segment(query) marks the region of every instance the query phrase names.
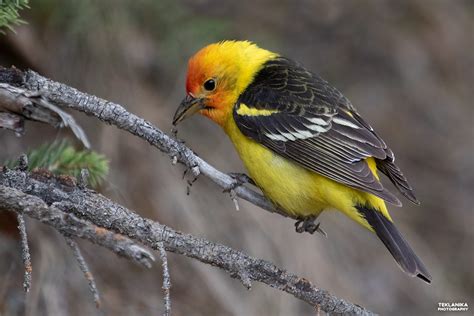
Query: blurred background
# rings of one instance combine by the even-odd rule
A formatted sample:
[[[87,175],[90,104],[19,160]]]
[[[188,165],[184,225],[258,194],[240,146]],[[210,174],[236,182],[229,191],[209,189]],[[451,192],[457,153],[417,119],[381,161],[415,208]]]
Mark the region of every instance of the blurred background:
[[[397,225],[434,276],[432,285],[404,275],[378,238],[337,212],[326,212],[320,219],[329,239],[316,235],[294,233],[293,221],[268,213],[241,200],[241,211],[236,212],[231,199],[205,177],[198,178],[187,197],[182,165],[173,166],[167,157],[141,140],[79,113],[72,113],[90,136],[94,149],[110,159],[110,174],[100,190],[106,196],[166,225],[226,245],[272,262],[310,280],[317,286],[383,315],[431,315],[437,313],[438,302],[467,302],[474,309],[474,215],[473,211],[474,165],[474,62],[473,53],[474,7],[472,1],[230,1],[175,1],[171,0],[147,1],[80,1],[36,0],[20,14],[27,24],[15,28],[17,33],[0,34],[0,65],[34,69],[43,75],[103,98],[117,102],[169,133],[173,114],[183,95],[187,60],[195,51],[209,43],[225,39],[247,39],[299,61],[325,78],[345,94],[396,153],[398,163],[415,188],[422,205],[417,207],[404,200],[404,208],[390,208]],[[162,276],[159,262],[150,270],[143,269],[98,247],[82,242],[82,248],[94,274],[103,300],[102,311],[96,310],[86,283],[66,245],[55,231],[32,220],[27,220],[33,259],[33,287],[24,304],[22,285],[23,270],[18,242],[14,231],[4,229],[0,237],[0,315],[158,315],[163,311]],[[314,315],[311,307],[289,295],[256,283],[250,291],[220,270],[178,255],[169,254],[173,315]],[[230,143],[221,131],[205,118],[196,117],[180,125],[178,136],[205,159],[223,172],[244,171]],[[0,130],[0,163],[47,142],[72,136],[68,131],[57,131],[46,125],[28,123],[26,136],[18,138],[8,131]]]

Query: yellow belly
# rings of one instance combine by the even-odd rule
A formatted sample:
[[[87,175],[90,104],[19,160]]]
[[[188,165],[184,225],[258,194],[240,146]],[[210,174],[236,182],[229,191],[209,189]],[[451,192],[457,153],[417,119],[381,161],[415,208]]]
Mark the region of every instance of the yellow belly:
[[[230,122],[225,129],[233,143],[250,176],[264,193],[267,198],[287,212],[292,215],[300,217],[316,216],[326,209],[338,209],[360,224],[370,229],[366,221],[362,218],[354,207],[357,203],[362,204],[369,203],[377,208],[390,219],[383,200],[371,194],[357,190],[334,181],[309,170],[274,153],[265,147],[243,135],[234,123]]]

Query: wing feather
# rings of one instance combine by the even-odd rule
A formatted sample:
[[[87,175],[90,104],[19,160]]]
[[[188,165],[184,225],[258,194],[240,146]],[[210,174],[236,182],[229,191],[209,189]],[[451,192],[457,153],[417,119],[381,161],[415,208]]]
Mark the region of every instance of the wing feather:
[[[417,202],[412,189],[400,170],[394,163],[393,153],[368,123],[363,120],[349,101],[341,93],[315,74],[310,73],[301,66],[285,58],[277,58],[266,63],[236,103],[233,113],[236,124],[243,134],[259,142],[276,153],[309,169],[333,180],[363,191],[371,193],[395,205],[402,205],[397,197],[384,188],[380,181],[374,176],[365,159],[375,157],[377,167],[392,181],[397,189],[411,201]],[[245,115],[236,113],[242,104],[250,108],[272,110],[277,110],[270,115]]]

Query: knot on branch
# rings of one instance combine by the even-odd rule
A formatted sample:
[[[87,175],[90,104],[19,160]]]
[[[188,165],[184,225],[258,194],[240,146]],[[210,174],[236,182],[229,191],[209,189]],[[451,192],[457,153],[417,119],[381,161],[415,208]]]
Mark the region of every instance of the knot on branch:
[[[77,182],[77,186],[81,189],[86,189],[88,185],[89,179],[89,171],[86,169],[81,169],[78,181]]]
[[[236,272],[231,274],[231,277],[236,279],[240,280],[242,284],[247,290],[251,290],[252,286],[252,281],[250,277],[250,274],[248,273],[243,265],[238,265],[237,270]]]

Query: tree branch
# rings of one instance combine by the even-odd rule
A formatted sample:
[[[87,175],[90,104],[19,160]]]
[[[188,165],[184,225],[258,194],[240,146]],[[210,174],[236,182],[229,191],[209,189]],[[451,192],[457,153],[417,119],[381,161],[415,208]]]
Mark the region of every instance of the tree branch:
[[[3,128],[11,130],[17,134],[22,135],[24,131],[24,122],[23,118],[18,115],[12,114],[13,113],[0,112],[0,128]]]
[[[0,185],[2,184],[41,198],[61,211],[73,213],[75,216],[129,237],[157,250],[162,242],[166,250],[183,255],[220,268],[241,281],[248,288],[251,281],[258,281],[288,293],[326,312],[360,315],[372,315],[372,313],[363,308],[333,296],[326,291],[316,288],[308,281],[277,267],[269,262],[251,257],[243,253],[213,242],[174,230],[171,228],[141,217],[128,209],[92,191],[79,189],[64,191],[57,188],[58,182],[54,179],[34,179],[24,172],[22,176],[18,171],[4,171],[0,176]],[[169,156],[173,162],[177,161],[183,164],[197,176],[203,174],[224,189],[232,188],[235,183],[233,178],[219,171],[199,157],[182,143],[170,137],[149,122],[129,112],[120,105],[79,91],[66,85],[45,78],[32,71],[21,72],[21,84],[18,83],[18,77],[11,81],[1,73],[9,70],[0,68],[0,81],[40,94],[54,105],[80,111],[97,118],[102,121],[127,131],[145,140]],[[236,195],[270,212],[294,218],[277,209],[259,193],[243,186],[238,186],[235,190]]]
[[[220,268],[229,273],[232,277],[240,280],[245,286],[249,287],[251,281],[258,281],[288,293],[314,306],[320,306],[323,311],[334,313],[348,313],[358,315],[372,315],[370,312],[359,306],[347,302],[332,295],[328,292],[317,288],[305,279],[290,273],[266,261],[252,257],[223,245],[177,231],[171,228],[148,219],[143,218],[136,213],[120,205],[93,191],[76,187],[64,186],[58,178],[52,177],[48,178],[18,170],[9,170],[5,168],[0,174],[0,209],[15,209],[13,201],[20,203],[17,207],[22,207],[25,215],[35,217],[34,209],[39,205],[46,202],[50,205],[49,209],[53,208],[59,212],[63,212],[64,216],[75,216],[120,234],[125,235],[158,251],[162,242],[167,251],[183,255]],[[42,219],[48,217],[44,206],[38,209]]]
[[[85,239],[93,243],[108,249],[120,256],[131,260],[148,268],[150,268],[155,259],[152,254],[131,240],[120,235],[113,233],[106,229],[99,227],[66,212],[64,212],[53,206],[48,206],[43,200],[14,189],[8,186],[4,186],[3,180],[0,186],[0,210],[13,211],[19,214],[23,214],[51,226],[61,233],[67,235]],[[31,263],[29,267],[25,267],[26,270],[31,272]]]
[[[171,316],[171,304],[170,293],[171,283],[168,265],[168,260],[166,251],[164,246],[162,242],[161,241],[158,245],[159,252],[161,261],[162,261],[163,279],[163,284],[162,288],[164,292],[164,299],[165,311],[163,315],[164,316]]]
[[[39,93],[16,87],[0,82],[0,128],[5,128],[13,130],[19,134],[24,134],[24,129],[23,118],[35,121],[46,123],[57,128],[65,126],[70,128],[78,139],[83,143],[86,148],[90,147],[89,141],[81,127],[76,123],[72,116],[51,103]]]
[[[18,227],[20,234],[21,243],[22,249],[22,258],[24,266],[25,271],[24,272],[24,281],[23,286],[26,293],[28,293],[31,287],[31,280],[32,270],[31,257],[28,244],[28,240],[25,221],[23,215],[19,213],[17,215]]]
[[[224,189],[229,189],[235,184],[235,180],[228,175],[216,169],[198,156],[184,144],[169,136],[149,122],[129,112],[121,105],[79,91],[64,84],[56,82],[41,76],[31,70],[23,72],[16,71],[15,76],[2,75],[2,72],[9,73],[12,69],[0,68],[0,82],[23,88],[41,94],[55,105],[76,110],[95,117],[104,122],[115,126],[143,139],[164,153],[169,155],[172,161],[177,161],[183,164],[196,175],[203,174]],[[275,208],[273,204],[260,194],[242,185],[234,189],[236,195],[272,213],[278,213],[283,216],[297,219]]]
[[[99,308],[101,303],[100,298],[99,292],[94,278],[86,262],[78,245],[72,238],[68,236],[64,236],[65,240],[67,244],[71,249],[78,264],[81,271],[83,272],[84,276],[88,282],[90,291],[91,291],[95,303],[97,308]]]

